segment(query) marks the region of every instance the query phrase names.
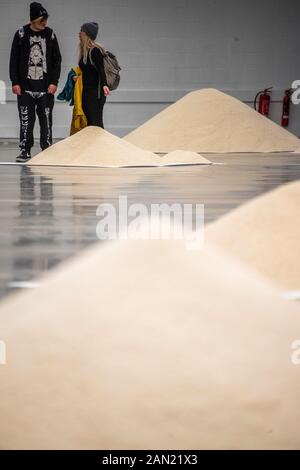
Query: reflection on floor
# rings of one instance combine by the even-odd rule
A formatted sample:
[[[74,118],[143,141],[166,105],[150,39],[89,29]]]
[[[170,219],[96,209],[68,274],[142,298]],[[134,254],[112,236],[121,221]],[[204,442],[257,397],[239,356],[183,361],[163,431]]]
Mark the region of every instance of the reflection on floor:
[[[127,195],[129,204],[136,202],[145,203],[149,209],[151,203],[197,203],[205,205],[205,219],[206,223],[214,220],[245,201],[286,182],[300,178],[300,155],[275,154],[253,155],[208,155],[209,160],[224,164],[211,166],[192,166],[161,168],[124,168],[120,169],[70,168],[41,167],[33,169],[23,165],[0,165],[0,203],[1,207],[0,254],[1,258],[0,279],[0,296],[4,296],[16,288],[34,286],[41,274],[96,240],[96,228],[99,218],[95,213],[100,203],[112,203],[118,206],[118,196]],[[13,162],[17,153],[17,143],[0,143],[0,162]]]

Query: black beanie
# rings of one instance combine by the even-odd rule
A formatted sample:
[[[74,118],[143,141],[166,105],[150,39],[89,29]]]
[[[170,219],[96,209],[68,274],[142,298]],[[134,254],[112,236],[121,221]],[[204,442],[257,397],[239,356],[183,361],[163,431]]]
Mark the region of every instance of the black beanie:
[[[98,23],[94,22],[86,22],[88,23],[84,23],[81,28],[81,31],[85,32],[89,37],[90,39],[95,40],[97,36],[99,27],[98,28]]]
[[[35,2],[32,2],[30,5],[30,20],[33,21],[37,19],[38,18],[43,17],[48,18],[48,13],[44,7],[39,3]]]

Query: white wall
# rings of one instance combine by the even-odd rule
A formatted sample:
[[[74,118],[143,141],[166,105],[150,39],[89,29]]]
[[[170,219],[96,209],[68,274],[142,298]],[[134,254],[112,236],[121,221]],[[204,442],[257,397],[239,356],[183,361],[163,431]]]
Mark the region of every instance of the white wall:
[[[284,89],[289,88],[293,80],[300,79],[300,36],[299,32],[300,2],[295,0],[178,0],[46,0],[41,2],[50,12],[49,25],[54,28],[59,40],[63,57],[63,63],[60,87],[64,85],[69,68],[76,63],[78,32],[82,23],[86,21],[98,21],[100,25],[100,41],[117,55],[123,68],[121,88],[112,94],[105,108],[104,120],[106,129],[122,136],[155,114],[190,90],[206,87],[215,87],[231,94],[246,102],[251,102],[258,90],[268,86],[274,86],[271,118],[279,123]],[[0,0],[0,78],[8,87],[6,104],[0,104],[0,137],[16,137],[18,133],[18,121],[15,98],[11,93],[8,72],[9,51],[14,32],[29,20],[29,6],[21,0]],[[71,107],[58,101],[55,108],[54,123],[54,137],[61,137],[68,134],[71,114]],[[292,106],[290,130],[300,136],[300,106]]]

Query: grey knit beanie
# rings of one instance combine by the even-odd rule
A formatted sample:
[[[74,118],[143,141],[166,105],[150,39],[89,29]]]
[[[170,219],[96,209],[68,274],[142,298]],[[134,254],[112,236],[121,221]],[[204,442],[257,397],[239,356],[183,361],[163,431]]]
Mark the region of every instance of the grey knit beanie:
[[[84,23],[81,27],[81,31],[86,33],[89,37],[90,39],[95,40],[97,36],[99,28],[98,25],[98,23],[94,22],[86,22],[88,23]]]

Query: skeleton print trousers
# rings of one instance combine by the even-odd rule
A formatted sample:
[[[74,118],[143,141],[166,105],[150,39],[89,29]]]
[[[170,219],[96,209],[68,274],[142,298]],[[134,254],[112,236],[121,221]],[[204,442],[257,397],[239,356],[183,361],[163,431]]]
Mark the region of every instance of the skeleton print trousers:
[[[26,151],[30,152],[31,148],[34,144],[34,135],[33,135],[36,113],[38,117],[40,126],[40,146],[42,150],[48,148],[52,143],[52,114],[54,103],[54,95],[46,93],[31,93],[25,92],[18,96],[18,107],[20,122],[20,147],[21,151]]]

